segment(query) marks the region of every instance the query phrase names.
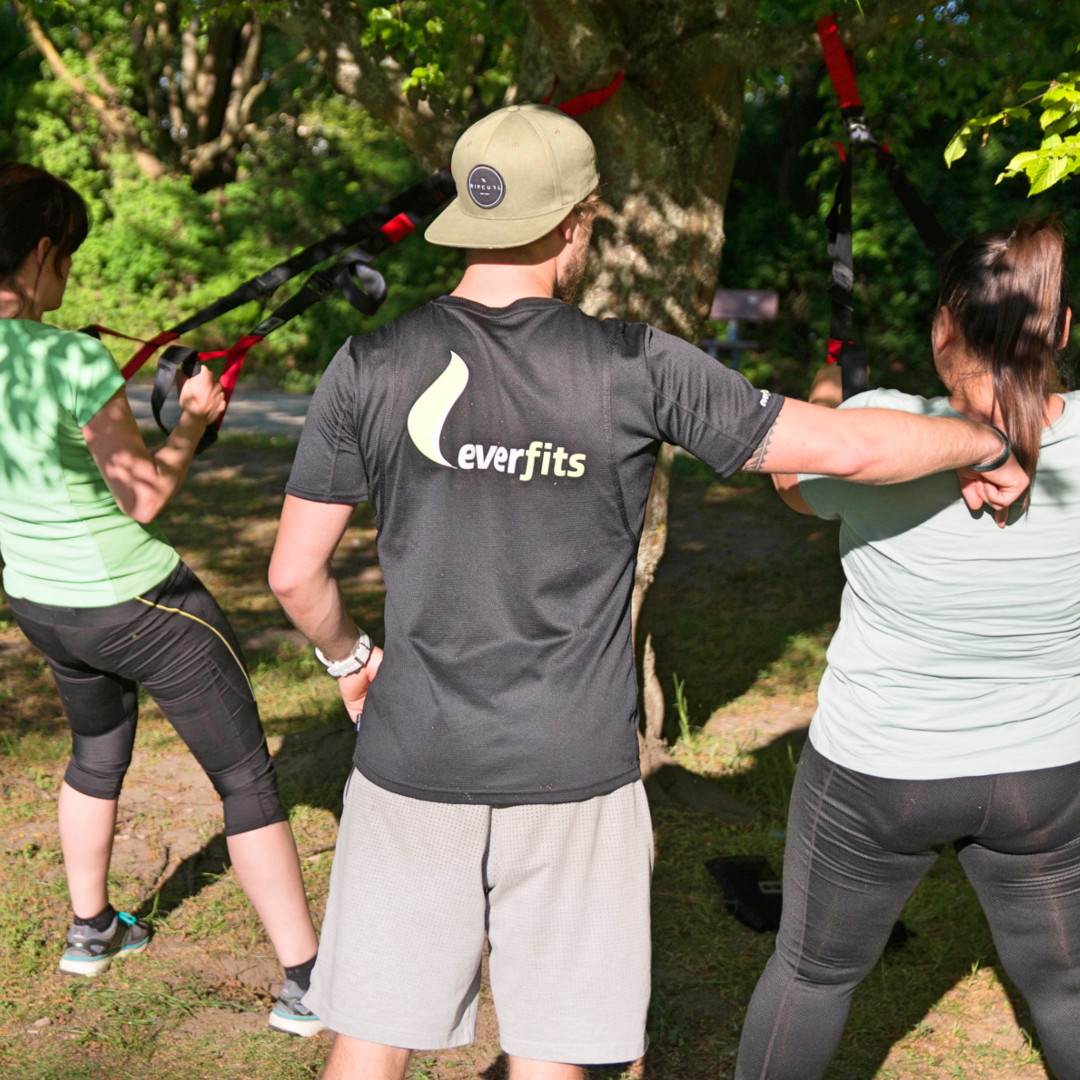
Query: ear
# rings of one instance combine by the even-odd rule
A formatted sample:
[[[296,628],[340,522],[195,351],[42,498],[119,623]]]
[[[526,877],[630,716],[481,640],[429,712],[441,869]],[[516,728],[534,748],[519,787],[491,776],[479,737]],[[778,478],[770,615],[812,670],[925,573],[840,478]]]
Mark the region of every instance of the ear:
[[[932,346],[935,352],[939,353],[946,349],[952,342],[956,333],[956,324],[948,308],[943,306],[939,309],[933,321],[931,330]]]
[[[557,227],[559,232],[566,244],[572,243],[575,232],[580,223],[578,215],[572,210],[560,223]]]
[[[1071,307],[1066,307],[1062,337],[1058,345],[1059,350],[1065,349],[1068,345],[1071,331],[1072,315]]]
[[[38,267],[43,267],[48,256],[54,245],[50,237],[45,236],[40,239],[35,249],[35,256]]]

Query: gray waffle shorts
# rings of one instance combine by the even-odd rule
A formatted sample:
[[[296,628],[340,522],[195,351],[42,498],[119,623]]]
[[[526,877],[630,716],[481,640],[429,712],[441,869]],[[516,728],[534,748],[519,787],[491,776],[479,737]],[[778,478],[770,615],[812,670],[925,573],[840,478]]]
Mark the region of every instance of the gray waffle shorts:
[[[452,804],[414,799],[379,788],[354,769],[346,792],[318,958],[305,1002],[334,1031],[359,1040],[413,1049],[438,1049],[466,1045],[474,1039],[482,953],[487,936],[491,987],[503,1051],[520,1058],[578,1064],[633,1061],[644,1053],[646,1015],[650,993],[650,888],[654,843],[648,806],[641,781],[582,802],[502,806]]]

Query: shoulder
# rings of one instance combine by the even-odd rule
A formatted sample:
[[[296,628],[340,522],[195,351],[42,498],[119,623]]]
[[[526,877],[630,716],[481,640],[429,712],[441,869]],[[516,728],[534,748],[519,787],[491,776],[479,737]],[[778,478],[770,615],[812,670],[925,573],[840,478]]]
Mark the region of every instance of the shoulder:
[[[876,388],[854,396],[842,403],[841,408],[882,408],[922,415],[932,416],[951,415],[955,414],[949,405],[947,399],[939,397],[928,398],[888,388]]]

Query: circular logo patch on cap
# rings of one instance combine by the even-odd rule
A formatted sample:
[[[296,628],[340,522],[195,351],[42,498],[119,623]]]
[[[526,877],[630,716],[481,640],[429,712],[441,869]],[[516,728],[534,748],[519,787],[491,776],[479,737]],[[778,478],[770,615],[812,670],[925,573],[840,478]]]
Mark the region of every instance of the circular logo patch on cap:
[[[467,179],[467,185],[468,195],[475,205],[484,209],[490,209],[499,205],[503,200],[505,193],[505,183],[499,172],[490,166],[484,165],[477,165],[470,172]]]

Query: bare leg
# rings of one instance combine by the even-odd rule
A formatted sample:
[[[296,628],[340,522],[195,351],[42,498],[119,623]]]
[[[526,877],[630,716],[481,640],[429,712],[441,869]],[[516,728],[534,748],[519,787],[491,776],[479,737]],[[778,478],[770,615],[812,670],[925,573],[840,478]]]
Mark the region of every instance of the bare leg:
[[[90,919],[102,912],[108,904],[107,877],[110,862],[117,807],[117,799],[100,799],[82,794],[62,781],[58,802],[58,818],[60,839],[71,902],[76,918]]]
[[[367,1042],[338,1034],[321,1080],[403,1080],[410,1053],[408,1049]]]
[[[509,1056],[509,1080],[584,1080],[584,1070],[582,1066],[560,1063],[527,1059]]]
[[[251,901],[270,938],[279,962],[285,967],[301,964],[312,958],[317,950],[317,941],[308,908],[294,839],[288,821],[274,824],[227,837],[227,844],[234,872],[241,887]]]

